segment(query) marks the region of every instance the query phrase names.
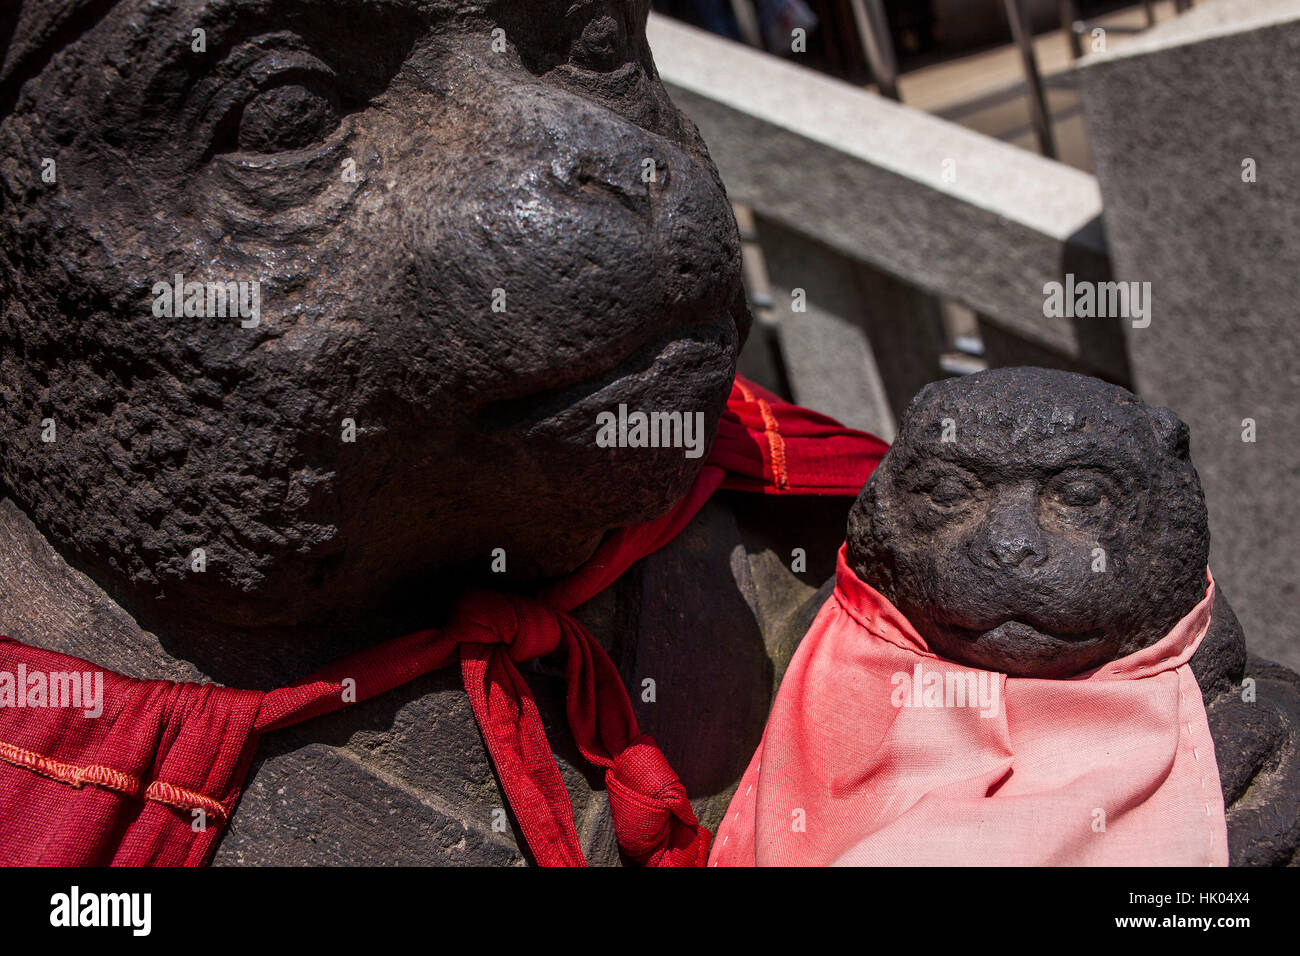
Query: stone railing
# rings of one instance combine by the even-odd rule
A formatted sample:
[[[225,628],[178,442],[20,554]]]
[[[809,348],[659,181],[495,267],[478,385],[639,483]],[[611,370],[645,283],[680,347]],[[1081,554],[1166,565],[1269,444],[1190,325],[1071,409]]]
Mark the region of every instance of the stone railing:
[[[1105,280],[1110,268],[1100,223],[1101,199],[1096,180],[1083,173],[796,65],[661,17],[652,16],[649,37],[659,71],[676,103],[698,124],[740,214],[742,229],[761,249],[771,293],[751,288],[761,325],[775,340],[774,370],[795,399],[889,438],[901,408],[920,386],[945,374],[941,359],[954,348],[950,302],[972,311],[984,359],[989,365],[1034,364],[1077,369],[1125,384],[1130,378],[1120,323],[1105,319],[1050,319],[1043,316],[1044,285],[1073,273],[1077,279]]]
[[[1215,575],[1259,653],[1300,668],[1300,603],[1293,598],[1300,575],[1300,490],[1297,486],[1300,265],[1300,181],[1293,174],[1300,133],[1300,7],[1292,0],[1219,0],[1160,23],[1124,49],[1084,58],[1068,79],[1080,94],[1096,178],[772,56],[660,18],[651,19],[650,40],[661,75],[677,103],[696,121],[721,171],[748,240],[749,284],[759,330],[742,358],[745,372],[775,383],[798,401],[889,438],[902,405],[923,383],[965,368],[1033,363],[1085,371],[1131,387],[1150,403],[1167,405],[1188,423],[1210,514]],[[1049,318],[1043,286],[1068,276],[1141,285],[1147,289],[1144,320]]]

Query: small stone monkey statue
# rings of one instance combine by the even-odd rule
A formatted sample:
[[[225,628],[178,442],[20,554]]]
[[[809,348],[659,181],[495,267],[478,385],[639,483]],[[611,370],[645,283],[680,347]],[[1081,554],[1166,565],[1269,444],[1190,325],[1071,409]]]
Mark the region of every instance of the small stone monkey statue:
[[[1127,390],[1081,374],[1012,367],[934,383],[919,392],[901,419],[898,438],[852,508],[836,585],[786,672],[765,735],[714,844],[713,863],[1034,862],[1085,863],[1202,860],[1239,865],[1295,864],[1300,843],[1300,677],[1286,668],[1248,655],[1241,627],[1208,575],[1209,535],[1205,501],[1190,455],[1188,428],[1169,409],[1149,407]],[[987,692],[984,712],[953,707],[954,689]],[[1164,849],[1186,837],[1196,854],[1180,857]],[[1222,803],[1205,763],[1211,739]],[[1195,841],[1208,832],[1212,853]],[[1217,816],[1217,838],[1205,820]],[[1002,720],[985,719],[1001,705]]]

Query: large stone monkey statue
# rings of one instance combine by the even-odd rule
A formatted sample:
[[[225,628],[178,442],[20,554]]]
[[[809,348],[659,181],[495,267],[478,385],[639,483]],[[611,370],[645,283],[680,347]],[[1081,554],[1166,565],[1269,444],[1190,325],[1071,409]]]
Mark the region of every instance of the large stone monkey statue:
[[[553,577],[581,565],[607,531],[660,515],[691,486],[702,462],[675,449],[597,448],[596,412],[618,406],[703,412],[713,434],[747,329],[736,226],[716,171],[695,129],[669,102],[644,39],[649,0],[616,3],[329,0],[23,0],[0,11],[0,633],[136,675],[271,688],[366,644],[438,623],[467,580],[486,577],[499,548],[511,586]],[[652,701],[633,693],[639,719],[682,775],[704,824],[714,826],[763,725],[780,661],[798,640],[797,610],[829,571],[849,501],[754,501],[718,495],[677,540],[577,612],[636,689],[654,679]],[[515,833],[497,828],[504,804],[455,673],[440,673],[265,744],[216,862],[509,862],[521,859]],[[553,729],[589,859],[617,860],[602,796],[564,741],[562,697],[541,671],[532,677]],[[259,282],[258,316],[155,315],[155,286],[183,282]],[[787,564],[795,546],[814,558],[799,576]]]

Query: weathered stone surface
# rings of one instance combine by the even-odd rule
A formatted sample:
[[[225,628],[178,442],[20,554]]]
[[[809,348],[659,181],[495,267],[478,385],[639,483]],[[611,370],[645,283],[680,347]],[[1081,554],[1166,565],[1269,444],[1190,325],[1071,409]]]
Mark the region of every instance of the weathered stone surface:
[[[1292,671],[1251,656],[1245,675],[1254,679],[1255,701],[1243,701],[1240,687],[1225,691],[1213,698],[1206,695],[1207,716],[1214,741],[1226,805],[1231,865],[1300,865],[1300,758],[1300,683]]]
[[[217,4],[120,0],[109,5],[21,3],[0,82],[0,482],[39,528],[172,648],[191,642],[217,666],[269,652],[258,645],[346,641],[430,619],[450,586],[414,599],[415,584],[486,571],[493,548],[505,548],[514,580],[564,573],[581,563],[606,531],[661,514],[688,489],[701,463],[678,448],[597,448],[596,413],[618,407],[700,413],[715,428],[749,320],[742,293],[737,229],[720,181],[694,128],[668,101],[643,37],[647,2],[564,15],[566,3],[323,2],[276,13],[257,0]],[[261,309],[253,328],[233,316],[156,316],[156,286],[179,274],[189,281],[259,281]],[[42,182],[42,156],[57,160],[57,181]],[[206,29],[206,50],[191,49],[191,27]],[[204,548],[207,573],[193,573],[189,556]],[[57,440],[41,441],[43,419],[55,420]],[[343,441],[344,419],[355,421],[356,442]]]
[[[1014,367],[931,384],[916,397],[900,422],[898,437],[850,511],[847,558],[856,573],[896,605],[938,655],[963,664],[1022,677],[1064,679],[1156,643],[1203,598],[1210,541],[1204,498],[1190,457],[1188,428],[1169,409],[1148,407],[1132,393],[1094,378],[1055,370]],[[1300,676],[1283,667],[1247,657],[1242,629],[1219,586],[1209,628],[1191,663],[1206,704],[1227,810],[1230,859],[1237,865],[1291,862],[1300,846]]]
[[[0,498],[0,623],[0,633],[28,643],[91,660],[107,668],[132,677],[190,681],[202,678],[202,671],[190,662],[169,656],[156,636],[144,630],[89,577],[71,567],[8,497]]]
[[[511,865],[525,862],[513,844],[485,827],[466,824],[455,809],[434,804],[423,794],[381,780],[335,749],[314,743],[297,751],[295,761],[265,761],[242,796],[242,811],[233,818],[213,861],[220,865]]]
[[[1119,54],[1086,58],[1078,72],[1094,165],[1104,199],[1105,225],[1116,279],[1151,282],[1152,324],[1128,333],[1135,389],[1149,400],[1174,407],[1193,429],[1195,456],[1209,506],[1213,565],[1236,605],[1253,649],[1297,669],[1300,657],[1300,448],[1300,337],[1296,333],[1296,305],[1300,298],[1300,182],[1294,174],[1296,145],[1300,140],[1300,11],[1287,0],[1238,0],[1205,4],[1149,32]],[[1243,441],[1246,418],[1254,421],[1255,441]]]

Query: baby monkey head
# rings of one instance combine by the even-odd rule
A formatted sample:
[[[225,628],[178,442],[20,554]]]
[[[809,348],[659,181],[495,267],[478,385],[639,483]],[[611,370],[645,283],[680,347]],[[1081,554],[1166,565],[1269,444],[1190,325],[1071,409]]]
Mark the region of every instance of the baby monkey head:
[[[1169,409],[1149,407],[1127,390],[1084,375],[1037,368],[1011,368],[933,383],[916,395],[901,419],[897,440],[863,490],[850,514],[847,541],[849,563],[857,575],[889,598],[940,656],[967,665],[1024,677],[1062,678],[1088,671],[1157,641],[1205,595],[1209,543],[1207,517],[1201,485],[1190,459],[1188,428]]]

